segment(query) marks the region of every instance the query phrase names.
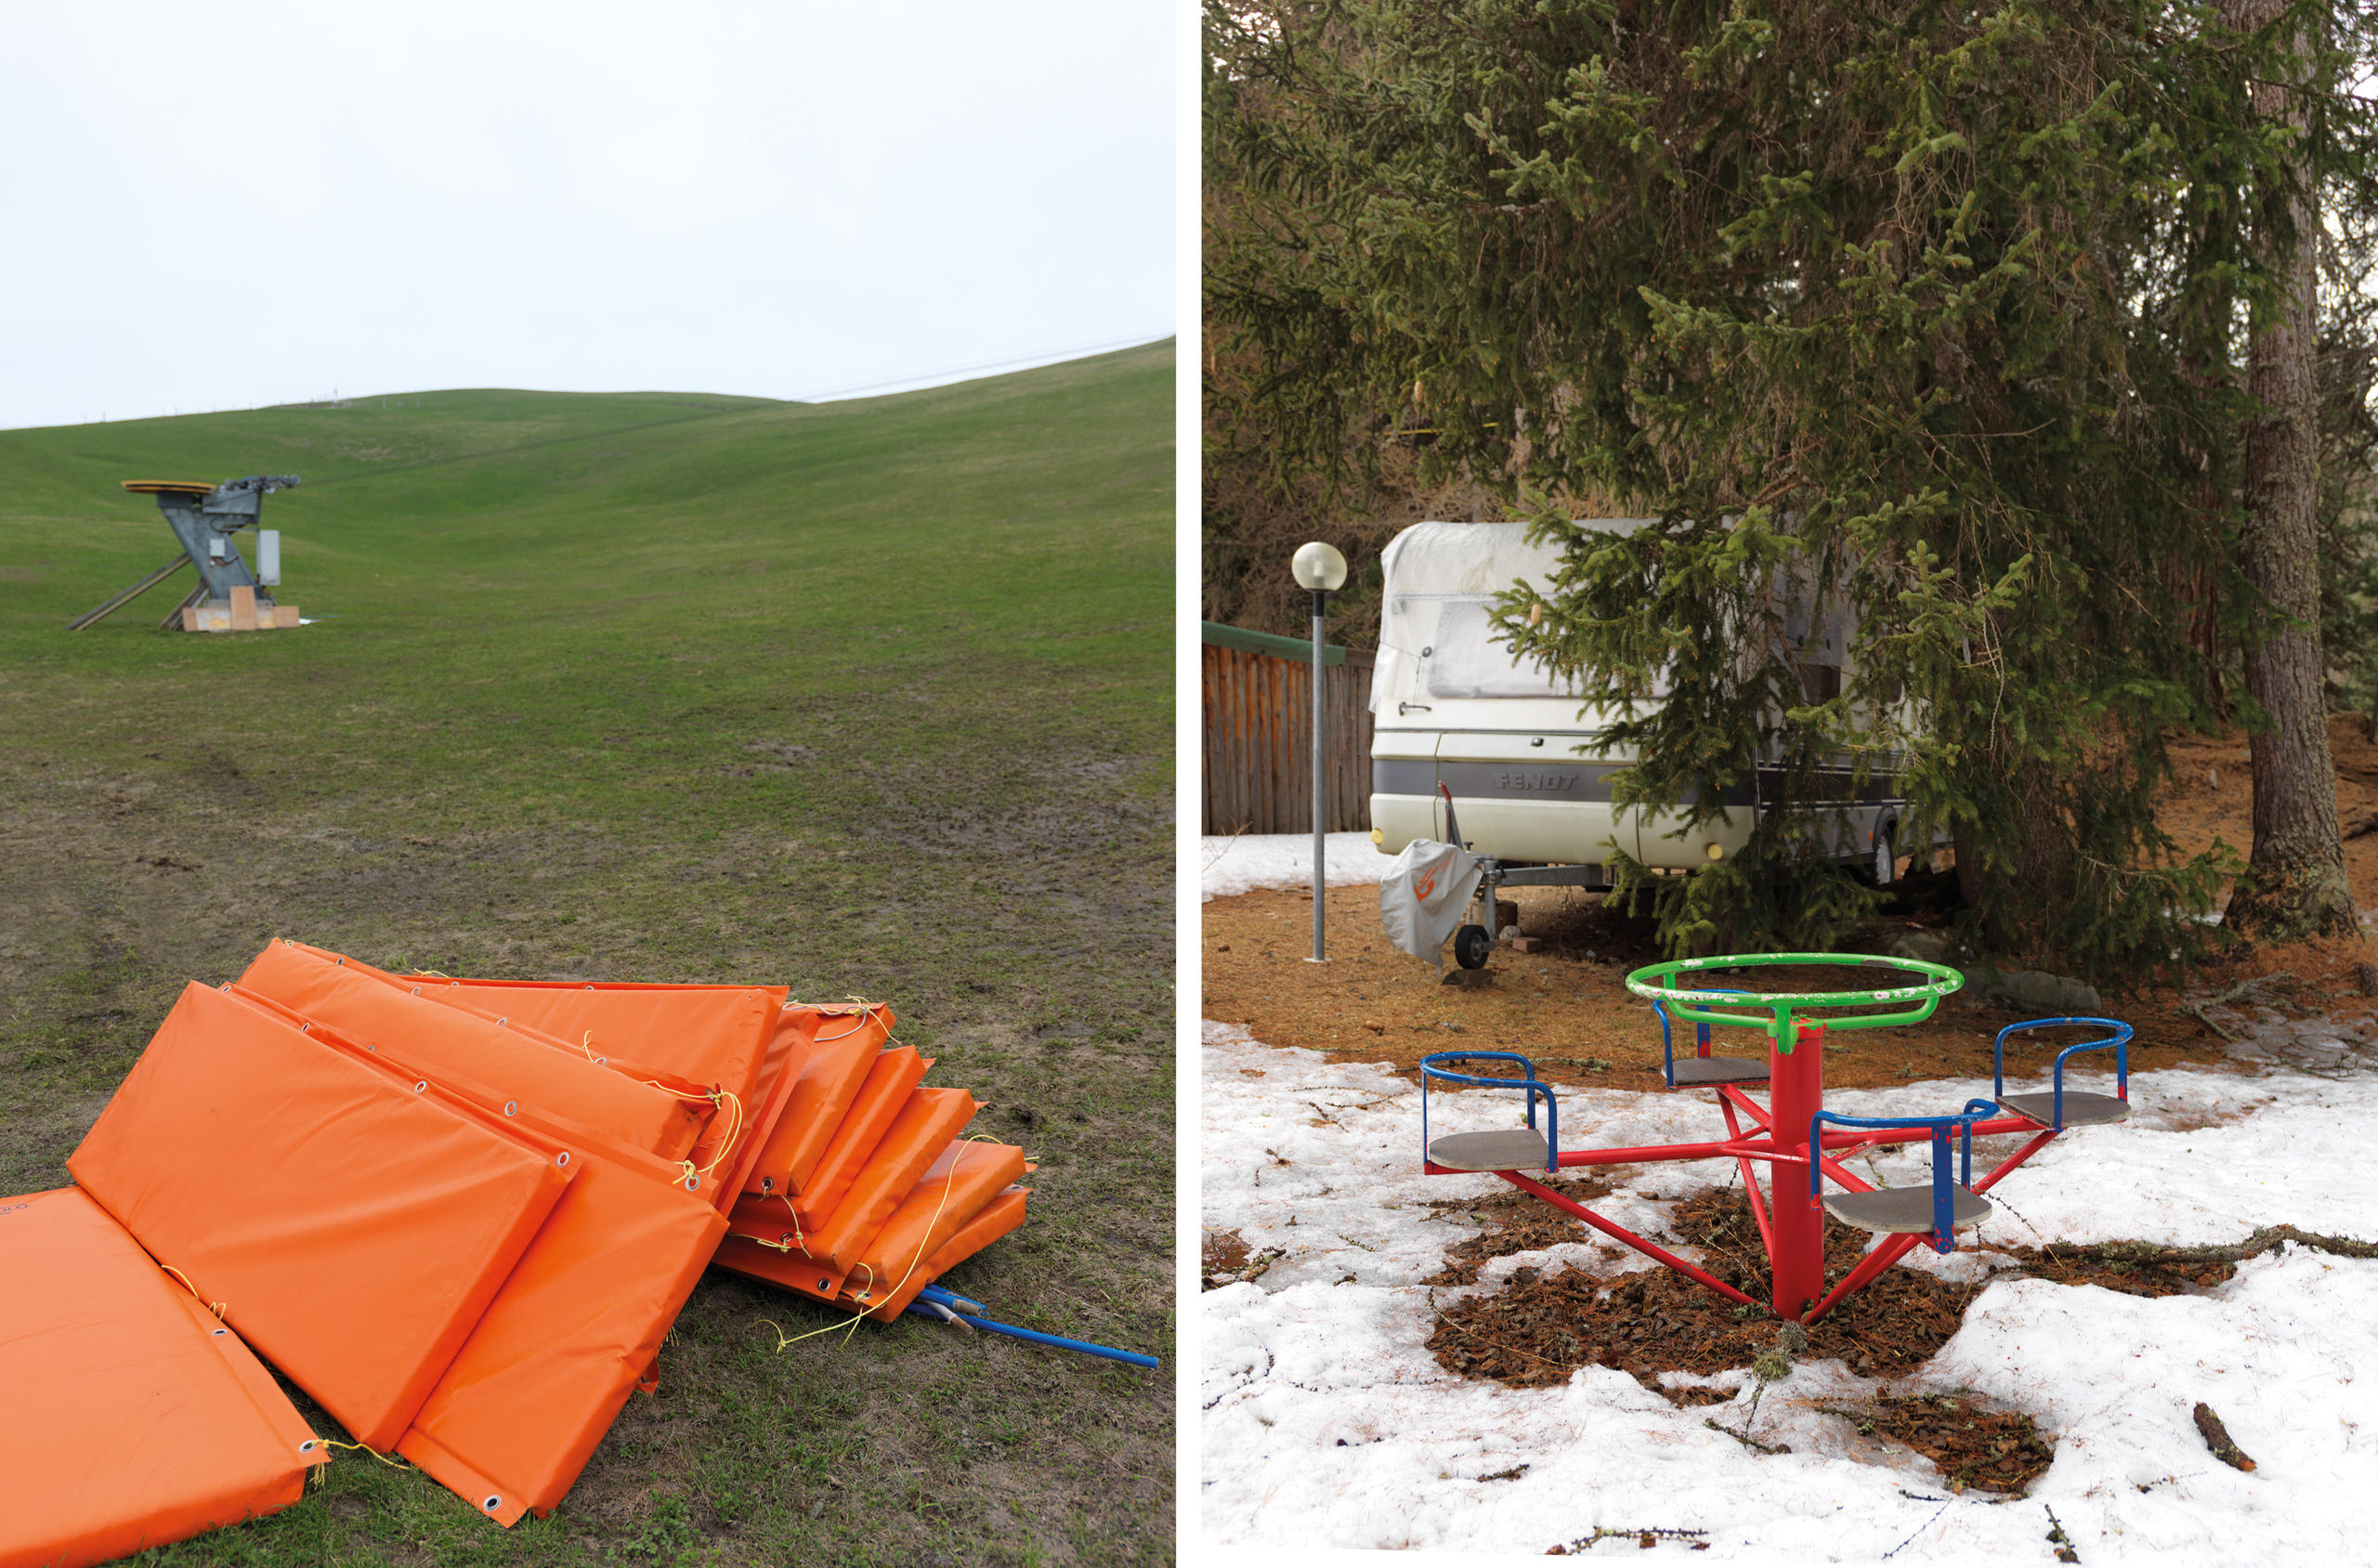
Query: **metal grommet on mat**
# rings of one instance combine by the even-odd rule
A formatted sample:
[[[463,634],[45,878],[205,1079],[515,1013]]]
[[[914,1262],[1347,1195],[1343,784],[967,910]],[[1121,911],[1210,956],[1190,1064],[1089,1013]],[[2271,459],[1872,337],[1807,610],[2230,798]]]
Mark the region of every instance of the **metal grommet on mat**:
[[[425,1080],[416,1081],[413,1091],[418,1094],[425,1091],[427,1085]]]
[[[215,1330],[211,1331],[211,1337],[220,1337],[228,1333],[228,1328],[219,1327]]]
[[[761,1189],[763,1193],[773,1193],[773,1178],[764,1176],[761,1180]]]
[[[516,1102],[507,1101],[503,1107],[503,1113],[507,1117],[516,1115],[517,1108]]]
[[[699,1188],[699,1178],[696,1176],[689,1176],[685,1179],[683,1185],[689,1192],[698,1192]]]
[[[567,1167],[570,1157],[568,1152],[563,1151],[557,1154],[555,1162],[557,1167]]]
[[[500,1506],[502,1500],[500,1496],[491,1495],[483,1500],[483,1508],[491,1512],[496,1510]]]
[[[508,1024],[508,1018],[500,1016],[495,1022],[498,1026],[506,1026]]]
[[[299,1453],[310,1453],[317,1447],[318,1440],[310,1438],[299,1444],[298,1448]]]

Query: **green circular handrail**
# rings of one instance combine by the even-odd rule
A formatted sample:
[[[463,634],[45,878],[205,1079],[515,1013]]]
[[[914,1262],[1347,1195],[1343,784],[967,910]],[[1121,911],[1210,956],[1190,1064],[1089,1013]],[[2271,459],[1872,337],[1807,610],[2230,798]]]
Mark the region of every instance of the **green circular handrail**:
[[[1919,1023],[1930,1017],[1941,999],[1962,987],[1963,974],[1945,965],[1917,960],[1867,955],[1784,953],[1720,956],[1673,960],[1643,967],[1627,974],[1625,985],[1636,995],[1665,1003],[1677,1017],[1693,1023],[1759,1028],[1769,1035],[1781,1053],[1791,1054],[1797,1032],[1792,1027],[1794,1013],[1814,1008],[1881,1005],[1908,1000],[1916,1004],[1912,1010],[1881,1014],[1858,1014],[1824,1020],[1826,1028],[1863,1028]],[[1687,972],[1805,964],[1867,967],[1881,964],[1929,975],[1928,984],[1857,991],[1746,993],[1730,987],[1722,991],[1678,987],[1669,983]],[[1721,1012],[1713,1003],[1751,1004],[1772,1009],[1770,1016]]]

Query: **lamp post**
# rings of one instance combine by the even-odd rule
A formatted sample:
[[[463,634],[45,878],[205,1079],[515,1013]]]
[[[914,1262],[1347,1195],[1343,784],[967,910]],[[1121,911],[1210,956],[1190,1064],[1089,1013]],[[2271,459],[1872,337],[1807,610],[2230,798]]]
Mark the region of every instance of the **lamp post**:
[[[1300,547],[1292,559],[1292,572],[1298,584],[1311,594],[1313,659],[1311,699],[1312,722],[1312,801],[1313,845],[1313,950],[1310,961],[1326,962],[1324,941],[1324,895],[1326,883],[1324,709],[1324,619],[1327,595],[1343,586],[1348,568],[1340,552],[1326,542],[1313,542]]]

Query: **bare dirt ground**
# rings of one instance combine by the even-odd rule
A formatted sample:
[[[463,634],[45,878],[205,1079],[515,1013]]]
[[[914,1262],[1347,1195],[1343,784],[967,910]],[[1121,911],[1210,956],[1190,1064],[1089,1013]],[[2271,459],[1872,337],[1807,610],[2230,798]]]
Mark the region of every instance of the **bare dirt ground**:
[[[1272,889],[1205,902],[1202,924],[1205,1016],[1243,1026],[1265,1042],[1317,1049],[1336,1060],[1384,1061],[1407,1073],[1429,1052],[1461,1048],[1522,1051],[1554,1081],[1647,1090],[1662,1087],[1660,1030],[1649,1006],[1624,989],[1626,973],[1658,959],[1649,919],[1631,918],[1596,895],[1558,889],[1509,889],[1522,932],[1545,944],[1530,954],[1499,947],[1477,986],[1441,984],[1432,970],[1391,947],[1380,929],[1375,887],[1331,888],[1325,902],[1329,964],[1310,964],[1310,893]],[[2234,1034],[2246,1023],[2293,1025],[2278,1034],[2305,1036],[2306,1065],[2319,1066],[2325,1039],[2378,1053],[2378,1000],[2363,995],[2356,967],[2378,960],[2368,942],[2346,938],[2248,951],[2201,970],[2179,987],[2163,982],[2104,999],[2107,1010],[2137,1028],[2129,1053],[2133,1072],[2180,1064],[2263,1065],[2271,1047],[2238,1049],[2186,1007],[2262,976],[2267,983],[2207,1011]],[[1987,1007],[1960,995],[1920,1026],[1836,1032],[1826,1041],[1826,1081],[1841,1087],[1869,1087],[1945,1077],[1989,1077],[1995,1031],[2037,1013]],[[2187,855],[2203,850],[2218,836],[2242,853],[2251,843],[2251,788],[2242,734],[2175,740],[2176,774],[2160,820]],[[2345,852],[2358,904],[2378,907],[2378,753],[2358,716],[2332,720],[2341,821],[2348,836]],[[1900,930],[1942,924],[1939,914],[1917,914],[1876,924],[1856,947],[1881,953]],[[1857,984],[1851,972],[1811,969],[1796,976],[1805,988]],[[2108,1055],[2074,1059],[2082,1081],[2111,1071]],[[1758,1043],[1719,1034],[1714,1051],[1756,1055]],[[2042,1050],[2024,1056],[2026,1070],[2049,1059]],[[1795,971],[1768,973],[1793,985]]]

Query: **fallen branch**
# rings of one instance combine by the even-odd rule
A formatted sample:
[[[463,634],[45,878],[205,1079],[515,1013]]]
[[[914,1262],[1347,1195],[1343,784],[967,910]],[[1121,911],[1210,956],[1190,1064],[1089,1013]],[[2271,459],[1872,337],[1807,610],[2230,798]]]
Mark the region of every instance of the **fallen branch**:
[[[1705,1418],[1705,1426],[1730,1437],[1747,1447],[1768,1455],[1789,1454],[1793,1451],[1788,1444],[1769,1444],[1722,1426],[1713,1418]]]
[[[2096,1244],[2049,1244],[2039,1248],[2040,1256],[2054,1261],[2095,1261],[2104,1262],[2174,1264],[2234,1263],[2274,1250],[2288,1242],[2334,1255],[2361,1259],[2378,1259],[2378,1243],[2306,1232],[2290,1225],[2258,1227],[2243,1241],[2225,1246],[2181,1248],[2139,1241],[2117,1241]]]
[[[1544,1554],[1550,1556],[1582,1554],[1603,1539],[1631,1540],[1640,1548],[1648,1548],[1662,1539],[1691,1542],[1691,1549],[1706,1550],[1705,1530],[1658,1527],[1645,1528],[1623,1528],[1597,1527],[1591,1535],[1578,1537],[1565,1545],[1555,1545]]]
[[[2241,1471],[2252,1472],[2256,1469],[2255,1462],[2242,1452],[2228,1436],[2223,1424],[2208,1405],[2199,1401],[2192,1409],[2194,1422],[2215,1457]]]
[[[2241,981],[2211,997],[2180,1002],[2176,1010],[2193,1017],[2225,1039],[2235,1044],[2237,1038],[2210,1017],[2205,1009],[2225,1005],[2246,995],[2257,988],[2289,979],[2291,971],[2282,970]]]

